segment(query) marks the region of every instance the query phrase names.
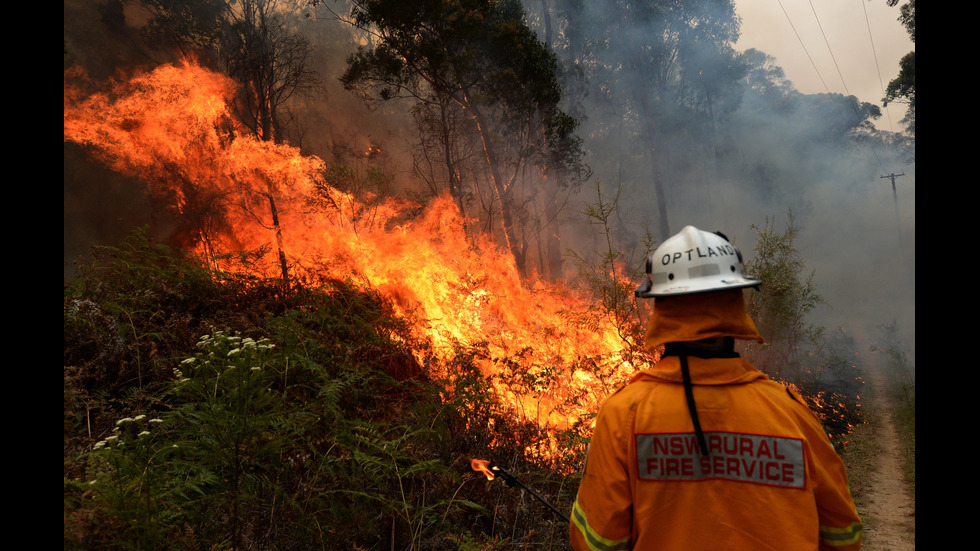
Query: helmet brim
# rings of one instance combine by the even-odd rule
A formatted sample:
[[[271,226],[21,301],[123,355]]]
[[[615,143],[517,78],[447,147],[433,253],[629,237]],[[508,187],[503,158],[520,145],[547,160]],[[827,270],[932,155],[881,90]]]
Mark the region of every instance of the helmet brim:
[[[729,289],[739,289],[756,287],[762,284],[760,279],[752,277],[734,277],[722,279],[713,279],[709,281],[686,281],[683,285],[672,283],[658,285],[654,284],[636,295],[642,298],[652,298],[691,295],[722,291]]]

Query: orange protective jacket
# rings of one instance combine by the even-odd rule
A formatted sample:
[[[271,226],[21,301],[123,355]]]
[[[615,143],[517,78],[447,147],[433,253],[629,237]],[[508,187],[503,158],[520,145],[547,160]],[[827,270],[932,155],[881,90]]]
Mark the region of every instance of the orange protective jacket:
[[[853,551],[861,548],[861,522],[849,492],[845,470],[816,416],[782,385],[770,380],[743,358],[687,358],[697,412],[708,449],[706,455],[700,452],[684,390],[679,356],[663,357],[655,367],[639,372],[630,383],[606,399],[600,409],[583,477],[572,513],[571,542],[575,550],[764,550],[783,551],[829,549]],[[680,342],[723,335],[762,341],[744,310],[741,291],[727,292],[718,302],[718,293],[658,300],[646,343],[651,349],[667,342]]]

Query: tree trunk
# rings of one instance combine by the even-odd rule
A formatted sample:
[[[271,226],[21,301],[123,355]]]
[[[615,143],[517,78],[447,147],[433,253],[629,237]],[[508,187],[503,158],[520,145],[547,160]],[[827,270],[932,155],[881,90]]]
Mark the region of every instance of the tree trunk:
[[[665,188],[659,158],[660,157],[655,147],[651,147],[650,154],[651,169],[655,195],[658,207],[660,240],[661,243],[670,237],[670,230],[668,221],[667,202],[665,194]]]
[[[272,219],[273,227],[281,272],[281,276],[284,287],[288,289],[289,285],[289,279],[288,266],[284,249],[283,244],[282,230],[280,224],[275,200],[271,189],[267,196],[269,203]]]
[[[547,257],[547,271],[552,280],[560,280],[563,276],[563,260],[561,246],[561,231],[559,219],[559,210],[557,191],[561,186],[552,186],[552,192],[545,195],[546,239]]]
[[[440,95],[439,100],[440,122],[442,134],[441,138],[443,143],[445,159],[448,175],[448,184],[451,195],[460,211],[461,215],[465,215],[464,204],[462,194],[462,184],[452,151],[452,146],[453,140],[450,134],[450,129],[448,117],[448,107],[443,96]]]
[[[512,215],[510,190],[500,173],[500,167],[492,140],[486,134],[482,117],[478,108],[466,101],[463,106],[471,112],[476,124],[491,175],[494,193],[500,207],[502,228],[507,247],[511,252],[520,276],[525,277],[525,251],[517,237]]]
[[[546,252],[547,272],[552,280],[560,280],[563,276],[563,261],[561,247],[561,234],[560,223],[558,219],[559,211],[557,190],[561,189],[561,185],[555,185],[545,191],[544,203],[545,201],[546,233]],[[541,0],[542,6],[542,14],[544,22],[544,42],[549,51],[552,49],[552,26],[549,0]],[[561,175],[556,175],[556,179],[562,179]],[[546,266],[542,266],[543,272]]]

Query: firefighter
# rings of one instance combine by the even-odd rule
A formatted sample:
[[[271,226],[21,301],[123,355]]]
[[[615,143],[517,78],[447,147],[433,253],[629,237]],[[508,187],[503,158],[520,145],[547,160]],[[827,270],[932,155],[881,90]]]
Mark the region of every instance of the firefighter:
[[[630,382],[607,398],[601,405],[571,519],[571,542],[575,550],[774,550],[859,550],[862,526],[848,487],[845,469],[815,414],[794,394],[756,369],[734,350],[734,340],[763,341],[745,308],[743,289],[759,286],[760,280],[743,274],[742,257],[726,237],[688,226],[663,243],[647,261],[648,281],[636,291],[637,296],[656,298],[644,345],[651,351],[664,347],[663,356],[655,366],[637,373]]]

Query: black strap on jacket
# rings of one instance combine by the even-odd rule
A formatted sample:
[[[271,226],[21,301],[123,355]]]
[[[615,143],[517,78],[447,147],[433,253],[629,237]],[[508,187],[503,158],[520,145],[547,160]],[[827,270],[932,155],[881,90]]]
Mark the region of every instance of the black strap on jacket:
[[[700,451],[702,456],[708,456],[709,452],[706,444],[706,440],[701,427],[694,400],[692,384],[686,355],[680,355],[680,361],[685,393],[688,407],[697,437]]]
[[[729,358],[740,357],[734,350],[734,339],[726,337],[719,342],[703,343],[705,342],[691,343],[678,342],[665,344],[665,351],[663,356],[679,356],[684,387],[688,407],[697,437],[701,455],[708,457],[709,453],[704,434],[700,424],[693,393],[693,388],[687,359],[689,355],[704,358]]]

